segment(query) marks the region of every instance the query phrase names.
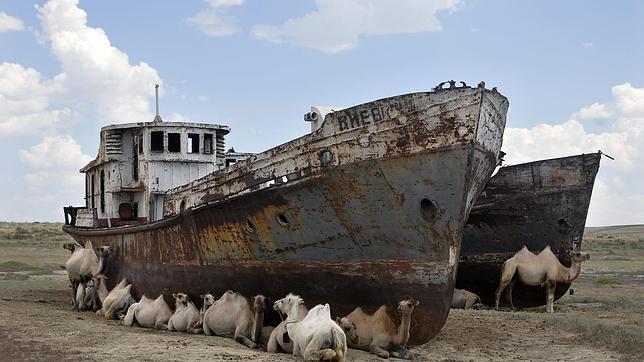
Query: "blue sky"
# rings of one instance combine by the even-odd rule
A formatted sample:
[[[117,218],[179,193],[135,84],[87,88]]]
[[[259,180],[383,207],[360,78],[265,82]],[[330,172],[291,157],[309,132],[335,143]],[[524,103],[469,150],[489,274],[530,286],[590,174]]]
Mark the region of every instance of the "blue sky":
[[[644,3],[637,1],[579,1],[337,0],[249,0],[139,1],[57,0],[47,1],[1,0],[0,5],[0,146],[6,166],[0,172],[0,220],[61,220],[61,205],[81,204],[83,188],[77,169],[96,155],[101,125],[153,119],[153,82],[162,82],[161,112],[164,119],[222,123],[233,127],[227,143],[237,150],[258,152],[307,133],[309,127],[301,118],[311,105],[347,106],[395,94],[428,90],[442,80],[455,79],[475,84],[484,79],[489,87],[495,86],[511,100],[504,145],[510,163],[602,150],[618,159],[603,161],[589,213],[589,225],[644,223],[644,170]]]

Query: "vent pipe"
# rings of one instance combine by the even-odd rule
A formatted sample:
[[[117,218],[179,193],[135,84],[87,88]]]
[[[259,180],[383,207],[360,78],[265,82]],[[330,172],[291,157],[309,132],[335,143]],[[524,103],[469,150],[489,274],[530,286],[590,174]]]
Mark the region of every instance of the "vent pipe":
[[[153,122],[162,122],[162,120],[159,113],[159,97],[158,92],[159,84],[155,84],[155,89],[156,107],[156,114]]]

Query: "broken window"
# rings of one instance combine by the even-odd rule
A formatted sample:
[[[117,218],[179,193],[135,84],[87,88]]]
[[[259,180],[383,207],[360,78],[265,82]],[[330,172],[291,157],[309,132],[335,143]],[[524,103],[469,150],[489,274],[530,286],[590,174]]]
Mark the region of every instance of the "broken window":
[[[188,133],[188,153],[199,153],[199,134]]]
[[[206,154],[212,154],[213,148],[212,149],[213,138],[213,134],[204,134],[204,149],[203,153]]]
[[[161,151],[161,153],[164,149],[164,132],[162,131],[153,131],[151,132],[150,141],[150,147],[151,151]]]
[[[95,207],[95,176],[93,173],[91,176],[91,208],[94,209]]]
[[[181,152],[181,150],[180,133],[168,133],[168,151],[171,152]]]

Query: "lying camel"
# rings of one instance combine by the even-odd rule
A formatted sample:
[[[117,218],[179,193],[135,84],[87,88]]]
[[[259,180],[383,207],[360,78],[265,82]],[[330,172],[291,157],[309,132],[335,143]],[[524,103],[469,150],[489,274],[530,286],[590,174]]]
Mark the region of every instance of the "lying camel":
[[[80,244],[75,244],[72,254],[65,264],[65,268],[72,286],[72,304],[77,310],[81,307],[78,302],[77,294],[83,293],[86,286],[86,282],[94,276],[102,273],[105,263],[105,259],[110,252],[109,246],[104,246],[97,248],[99,251],[99,255],[95,254],[91,241],[88,241],[85,247],[80,247]],[[82,291],[79,293],[79,285],[82,284]]]
[[[143,294],[140,301],[131,305],[128,309],[122,324],[126,326],[132,326],[135,320],[141,327],[148,328],[164,329],[168,328],[168,321],[172,315],[172,311],[165,301],[162,294],[157,299],[153,300],[144,295]]]
[[[199,319],[195,322],[193,324],[191,328],[197,332],[194,333],[200,333],[203,329],[203,317],[206,311],[209,307],[215,303],[214,295],[207,293],[199,296],[202,300],[202,306],[199,312]]]
[[[513,311],[512,290],[513,286],[517,279],[526,285],[537,286],[546,286],[547,290],[547,301],[546,311],[551,313],[553,312],[554,294],[557,283],[570,283],[579,277],[581,267],[581,263],[589,259],[589,254],[581,252],[577,249],[571,251],[570,255],[572,262],[570,269],[564,266],[559,262],[557,257],[551,250],[550,246],[546,246],[539,254],[535,254],[529,251],[525,245],[523,248],[512,257],[504,262],[501,269],[500,285],[496,291],[495,300],[495,307],[498,309],[501,294],[507,288],[506,293]]]
[[[372,315],[367,314],[359,307],[345,317],[336,319],[336,323],[346,332],[348,342],[350,347],[356,349],[364,350],[376,355],[381,358],[388,358],[390,355],[394,357],[408,359],[413,359],[413,356],[405,348],[410,336],[410,327],[411,315],[419,302],[408,297],[401,300],[398,305],[398,310],[401,314],[401,321],[400,325],[397,329],[395,324],[387,312],[387,306],[383,305]]]
[[[172,295],[175,299],[175,311],[170,318],[167,326],[169,331],[175,331],[193,333],[199,333],[200,329],[196,326],[199,324],[200,316],[199,310],[195,306],[186,293],[177,293]]]
[[[481,308],[482,304],[479,296],[474,293],[464,290],[458,289],[454,289],[451,307],[453,309],[462,309]]]
[[[238,342],[250,348],[258,348],[257,344],[260,340],[263,323],[265,307],[265,296],[259,295],[252,298],[252,305],[243,295],[228,290],[210,307],[206,311],[203,318],[203,330],[206,335],[215,335],[233,338]]]
[[[305,318],[308,313],[308,309],[304,304],[303,300],[299,296],[289,293],[286,297],[274,302],[273,309],[286,315],[286,320],[293,321],[300,321]],[[271,331],[266,347],[268,352],[276,353],[280,351],[280,350],[286,353],[293,353],[293,342],[287,336],[286,321],[282,321],[276,328]]]
[[[300,321],[292,320],[287,320],[286,328],[289,336],[293,341],[293,354],[303,358],[308,361],[313,360],[317,361],[322,360],[341,361],[345,361],[347,350],[347,338],[344,331],[331,319],[329,304],[318,305],[310,310],[304,319]]]
[[[135,303],[135,301],[131,296],[130,292],[132,285],[127,283],[126,279],[122,279],[109,293],[102,302],[102,308],[96,313],[107,319],[116,319],[125,314],[131,304]]]

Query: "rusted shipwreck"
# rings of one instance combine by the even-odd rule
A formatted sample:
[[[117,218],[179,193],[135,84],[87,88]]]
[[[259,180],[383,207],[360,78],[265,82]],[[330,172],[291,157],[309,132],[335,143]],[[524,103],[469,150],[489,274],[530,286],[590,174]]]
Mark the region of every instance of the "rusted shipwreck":
[[[499,282],[501,265],[525,245],[535,253],[549,245],[563,265],[570,267],[569,253],[573,247],[581,245],[588,210],[595,178],[599,167],[602,152],[545,160],[503,167],[491,179],[474,205],[464,230],[456,286],[479,294],[484,304],[494,305],[494,294]],[[527,286],[517,282],[512,293],[515,306],[536,306],[545,305],[546,295],[544,288]],[[555,295],[556,300],[564,294],[570,285],[559,283]]]
[[[98,157],[82,170],[86,175],[86,205],[81,208],[67,208],[64,230],[81,243],[91,239],[94,245],[111,245],[113,252],[104,270],[112,284],[124,277],[133,283],[133,294],[168,295],[179,290],[195,298],[206,290],[217,295],[230,288],[249,296],[260,293],[274,300],[290,292],[299,293],[308,304],[330,303],[334,315],[345,315],[358,305],[371,312],[383,304],[391,305],[392,317],[398,318],[394,305],[407,294],[420,300],[411,324],[411,344],[426,343],[440,330],[449,312],[463,227],[472,206],[495,168],[505,124],[508,100],[496,91],[452,83],[443,88],[443,83],[431,91],[395,96],[327,113],[315,107],[304,118],[312,123],[311,133],[256,155],[241,155],[222,152],[228,127],[187,123],[150,122],[104,127]],[[193,178],[179,187],[186,177]]]

